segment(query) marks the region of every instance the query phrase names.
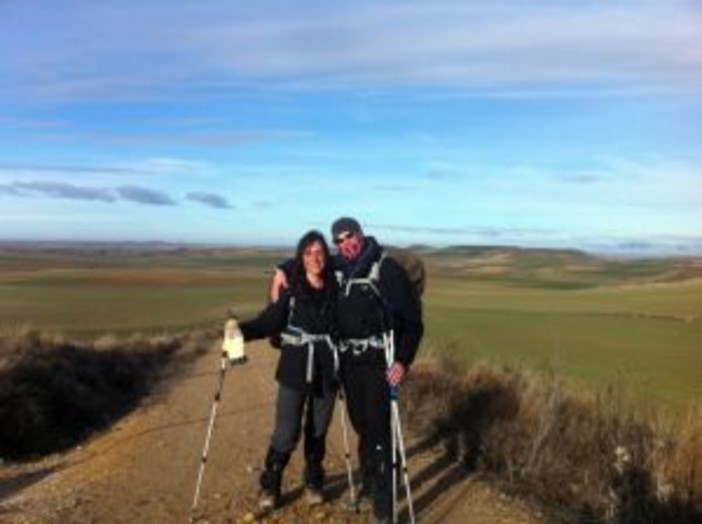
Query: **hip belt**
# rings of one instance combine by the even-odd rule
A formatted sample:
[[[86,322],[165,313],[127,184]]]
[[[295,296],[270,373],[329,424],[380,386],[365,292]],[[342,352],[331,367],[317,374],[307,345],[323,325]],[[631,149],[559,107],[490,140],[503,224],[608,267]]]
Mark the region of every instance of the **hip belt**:
[[[332,340],[329,334],[311,334],[298,327],[292,326],[288,326],[281,334],[281,340],[285,345],[300,347],[306,347],[308,352],[307,358],[306,377],[307,384],[312,384],[315,347],[315,344],[322,342],[326,343],[333,356],[334,362],[334,372],[338,374],[339,364],[338,349]]]
[[[360,339],[350,338],[341,339],[339,345],[339,350],[342,354],[348,351],[355,356],[363,354],[372,349],[381,349],[386,350],[386,340],[387,334],[383,333]]]

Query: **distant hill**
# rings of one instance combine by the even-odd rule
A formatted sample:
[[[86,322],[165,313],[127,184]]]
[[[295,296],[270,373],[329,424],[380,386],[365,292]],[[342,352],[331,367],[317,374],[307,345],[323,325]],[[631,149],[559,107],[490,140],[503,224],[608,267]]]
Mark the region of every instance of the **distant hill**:
[[[513,246],[465,246],[461,245],[438,249],[421,253],[430,274],[497,281],[518,286],[560,288],[567,289],[636,283],[672,282],[702,277],[702,258],[613,259],[598,256],[574,249],[525,248]]]
[[[596,258],[583,251],[574,249],[540,248],[527,248],[515,246],[470,245],[457,245],[435,250],[434,255],[454,256],[456,255],[467,256],[492,256],[496,255],[517,256],[541,256],[566,257],[586,259],[591,259]]]
[[[673,282],[702,277],[702,257],[629,259],[606,258],[575,249],[528,248],[514,246],[460,245],[439,248],[421,244],[406,247],[424,260],[428,275],[477,279],[519,286],[571,289],[637,283]],[[148,242],[0,242],[0,268],[8,268],[84,267],[88,268],[153,266],[210,269],[260,268],[268,270],[278,262],[293,255],[295,247],[245,247]]]

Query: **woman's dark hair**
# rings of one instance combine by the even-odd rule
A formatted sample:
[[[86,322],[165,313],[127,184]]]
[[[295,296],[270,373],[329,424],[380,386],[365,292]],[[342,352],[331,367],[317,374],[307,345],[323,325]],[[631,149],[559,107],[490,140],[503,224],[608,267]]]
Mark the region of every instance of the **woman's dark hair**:
[[[308,288],[308,284],[303,260],[303,256],[306,249],[315,242],[319,242],[322,247],[325,257],[325,263],[322,275],[325,293],[333,293],[335,284],[334,275],[331,266],[331,260],[329,248],[322,233],[315,230],[311,230],[304,234],[299,241],[297,245],[291,277],[291,288],[294,293]]]

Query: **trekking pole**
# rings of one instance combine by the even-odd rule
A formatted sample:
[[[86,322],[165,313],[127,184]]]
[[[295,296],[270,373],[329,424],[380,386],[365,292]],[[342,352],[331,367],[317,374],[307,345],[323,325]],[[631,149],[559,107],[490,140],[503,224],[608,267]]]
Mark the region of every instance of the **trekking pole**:
[[[390,412],[391,449],[392,467],[392,490],[393,512],[393,523],[397,524],[398,520],[398,513],[397,504],[398,500],[397,493],[397,434],[395,430],[395,412],[394,408],[396,400],[396,388],[391,386],[389,389],[391,411]],[[389,370],[394,358],[390,340],[393,336],[392,329],[389,334],[387,332],[383,333],[386,361]]]
[[[395,430],[395,410],[393,409],[395,406],[395,388],[390,388],[390,395],[391,411],[390,418],[391,442],[392,464],[392,487],[393,509],[393,523],[398,524],[398,505],[397,482],[398,473],[397,452],[398,443],[397,442],[397,434]]]
[[[339,400],[342,404],[341,415],[341,420],[344,450],[344,458],[346,466],[348,483],[350,495],[350,504],[355,507],[356,503],[356,496],[353,481],[352,468],[350,454],[350,448],[348,439],[346,405],[343,388],[340,388],[339,393]]]
[[[224,339],[216,389],[208,425],[204,446],[202,453],[192,506],[190,510],[189,521],[191,524],[195,521],[194,512],[198,505],[200,490],[204,474],[205,465],[207,461],[211,437],[213,432],[214,425],[223,387],[227,363],[227,359],[233,365],[246,363],[246,357],[244,351],[243,338],[239,330],[237,321],[235,316],[232,315],[225,325]]]
[[[415,518],[406,456],[400,418],[397,393],[399,389],[395,386],[390,386],[391,418],[392,443],[393,463],[393,517],[395,524],[397,521],[397,510],[396,505],[397,499],[396,488],[397,466],[396,453],[399,451],[403,472],[403,480],[407,502],[409,519],[411,524],[415,524]],[[394,335],[392,330],[388,333],[384,333],[384,339],[386,350],[386,357],[388,364],[388,370],[394,362]]]
[[[198,503],[201,485],[208,454],[210,442],[217,411],[221,396],[226,369],[227,360],[224,354],[221,359],[221,363],[218,377],[218,381],[210,416],[204,447],[202,452],[200,464],[193,501],[190,512],[190,523],[194,523],[194,512]]]
[[[396,395],[397,393],[397,388],[393,388],[394,390],[395,400],[392,405],[394,416],[396,436],[400,455],[400,463],[402,464],[403,474],[403,480],[405,487],[408,510],[409,520],[411,524],[415,524],[415,517],[411,492],[407,462],[401,426],[398,403]]]

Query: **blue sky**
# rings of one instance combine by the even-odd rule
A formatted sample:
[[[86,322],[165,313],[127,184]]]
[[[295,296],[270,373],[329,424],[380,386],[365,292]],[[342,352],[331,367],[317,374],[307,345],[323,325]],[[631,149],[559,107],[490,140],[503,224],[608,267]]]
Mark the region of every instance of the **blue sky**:
[[[399,244],[503,244],[641,252],[702,253],[702,1],[499,1],[303,1],[51,0],[0,1],[0,240],[121,240],[248,244],[292,244],[308,228],[324,230],[339,215],[354,215],[382,241]]]

